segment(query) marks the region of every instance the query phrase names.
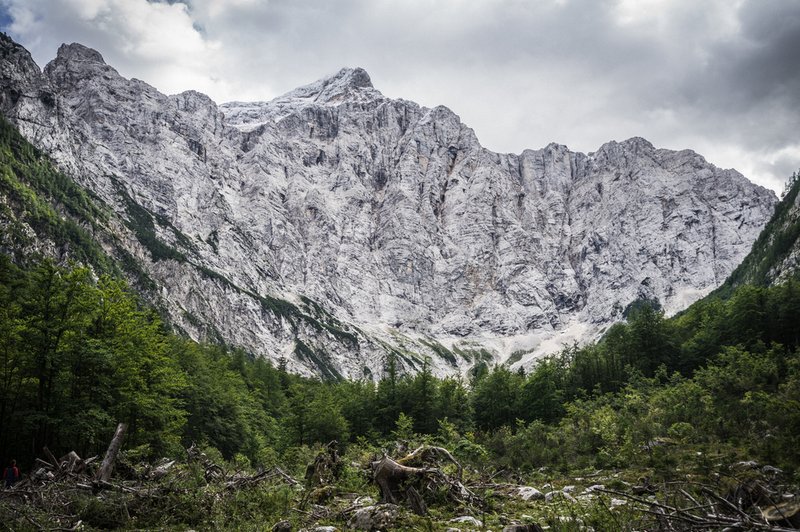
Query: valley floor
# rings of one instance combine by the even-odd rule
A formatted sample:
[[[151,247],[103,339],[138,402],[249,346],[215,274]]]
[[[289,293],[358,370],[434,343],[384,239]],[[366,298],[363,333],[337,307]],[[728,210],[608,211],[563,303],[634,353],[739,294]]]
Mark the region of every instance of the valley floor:
[[[115,478],[109,484],[91,480],[96,468],[90,465],[82,473],[66,472],[67,460],[60,469],[41,461],[39,472],[0,494],[0,511],[4,528],[11,530],[188,530],[409,530],[500,530],[521,532],[543,530],[792,530],[797,526],[800,513],[797,485],[791,486],[784,471],[749,460],[739,460],[735,449],[713,451],[709,447],[658,441],[647,450],[646,465],[620,469],[594,469],[566,474],[546,467],[527,473],[470,465],[464,469],[460,496],[451,491],[459,483],[457,466],[426,458],[421,464],[432,476],[406,479],[402,489],[419,488],[424,510],[401,499],[398,505],[383,503],[370,465],[381,449],[351,444],[341,457],[327,447],[302,449],[310,465],[284,469],[277,467],[255,471],[234,462],[215,463],[213,449],[207,454],[194,447],[188,450],[188,460],[133,464],[130,453],[122,455]]]

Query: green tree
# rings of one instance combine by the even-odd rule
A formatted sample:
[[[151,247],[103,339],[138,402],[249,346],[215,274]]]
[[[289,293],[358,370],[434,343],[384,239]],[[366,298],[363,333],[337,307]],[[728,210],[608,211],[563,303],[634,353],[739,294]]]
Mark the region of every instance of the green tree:
[[[437,417],[439,420],[446,419],[453,424],[456,430],[462,433],[466,432],[472,428],[472,415],[469,391],[464,384],[460,377],[449,377],[442,380],[438,383],[438,392]]]
[[[327,443],[333,440],[345,443],[349,438],[349,428],[346,420],[342,413],[341,406],[332,393],[332,385],[313,381],[293,384],[290,388],[289,393],[288,411],[285,417],[285,425],[289,443],[296,445],[300,445],[316,443]]]
[[[540,420],[546,422],[553,422],[563,417],[563,377],[556,359],[551,357],[541,361],[525,381],[520,392],[521,410],[521,418],[527,421]]]
[[[371,436],[376,433],[376,425],[375,421],[377,408],[376,387],[372,381],[344,381],[337,384],[335,390],[337,396],[341,398],[342,406],[342,414],[345,418],[350,429],[351,438]]]
[[[394,353],[390,353],[387,357],[384,376],[378,383],[376,394],[376,420],[379,427],[384,427],[384,431],[388,431],[388,427],[391,427],[402,409],[399,390],[401,381],[397,364],[397,358]]]
[[[68,367],[68,360],[79,350],[91,317],[90,310],[96,300],[96,291],[91,288],[89,270],[84,268],[66,269],[56,266],[52,261],[46,260],[33,270],[22,298],[22,312],[26,318],[22,339],[31,351],[29,374],[35,383],[36,393],[32,413],[26,417],[26,422],[35,425],[33,449],[38,449],[52,444],[59,425],[64,421],[57,411],[64,404],[63,397],[64,392],[62,379]]]
[[[490,430],[498,428],[504,425],[514,426],[517,419],[523,417],[520,408],[520,395],[522,379],[518,373],[514,372],[503,366],[496,366],[491,372],[476,383],[473,391],[472,402],[476,427],[485,430]]]
[[[109,407],[109,414],[119,421],[126,421],[129,425],[129,440],[131,445],[149,444],[157,453],[166,453],[178,447],[185,420],[185,413],[178,397],[186,385],[185,376],[168,350],[169,345],[160,321],[152,312],[139,310],[135,299],[127,290],[123,282],[102,277],[100,284],[103,299],[104,317],[103,333],[99,340],[104,349],[112,354],[111,394],[113,402]]]
[[[415,421],[415,432],[422,434],[434,434],[438,428],[437,412],[438,388],[437,380],[433,376],[430,367],[430,361],[426,358],[421,371],[414,375],[408,384],[407,395],[408,412]]]

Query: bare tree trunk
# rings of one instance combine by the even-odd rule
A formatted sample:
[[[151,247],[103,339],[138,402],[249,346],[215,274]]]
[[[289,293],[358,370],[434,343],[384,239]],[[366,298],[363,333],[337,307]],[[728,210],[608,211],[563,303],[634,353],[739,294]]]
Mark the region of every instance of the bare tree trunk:
[[[410,466],[421,466],[428,462],[437,462],[440,457],[451,462],[457,467],[459,480],[463,478],[463,468],[460,463],[456,460],[448,450],[442,447],[428,446],[424,445],[419,447],[411,453],[404,457],[397,460],[398,464]]]
[[[127,428],[127,424],[123,423],[119,423],[106,453],[100,468],[95,476],[95,480],[103,482],[108,482],[110,479],[116,457],[121,447]]]

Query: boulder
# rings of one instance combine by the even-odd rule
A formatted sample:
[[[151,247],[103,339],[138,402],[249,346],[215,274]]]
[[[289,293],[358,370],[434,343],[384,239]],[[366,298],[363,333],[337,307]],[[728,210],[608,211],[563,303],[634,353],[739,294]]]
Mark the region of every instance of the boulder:
[[[396,523],[399,516],[399,506],[392,504],[376,504],[378,505],[368,506],[360,509],[355,512],[348,522],[348,527],[358,530],[373,531],[392,529]]]

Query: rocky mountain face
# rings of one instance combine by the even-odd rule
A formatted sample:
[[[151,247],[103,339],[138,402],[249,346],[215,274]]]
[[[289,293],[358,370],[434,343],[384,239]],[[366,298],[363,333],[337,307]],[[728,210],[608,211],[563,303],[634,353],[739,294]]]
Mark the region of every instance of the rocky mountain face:
[[[735,171],[716,168],[694,152],[658,149],[640,137],[606,144],[586,155],[556,144],[518,154],[494,153],[480,146],[474,132],[446,107],[427,108],[382,96],[363,69],[348,69],[268,102],[217,104],[193,90],[168,97],[142,81],[122,78],[97,52],[77,44],[63,45],[42,72],[25,49],[4,36],[0,45],[0,108],[21,132],[119,216],[113,231],[147,277],[150,297],[165,309],[174,325],[196,338],[224,341],[274,359],[285,358],[289,369],[331,377],[379,377],[389,353],[407,370],[418,369],[428,356],[436,374],[460,372],[483,360],[523,364],[571,340],[589,340],[621,317],[632,301],[656,300],[669,312],[678,311],[720,284],[740,262],[770,216],[776,197]]]

